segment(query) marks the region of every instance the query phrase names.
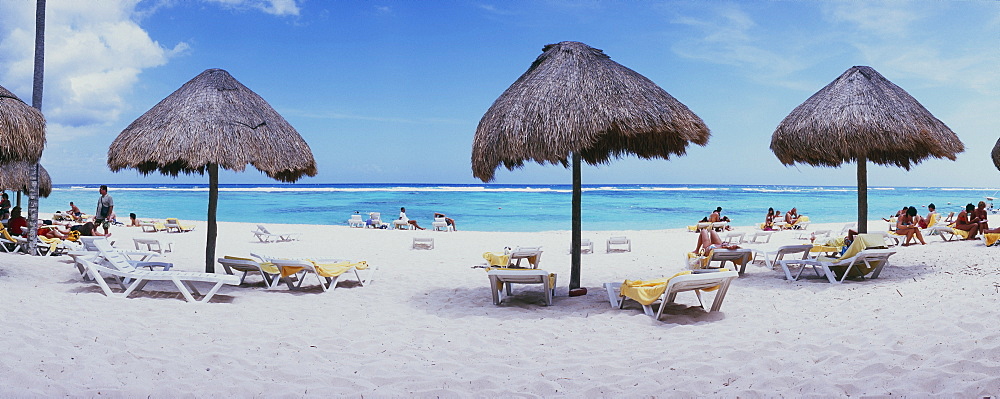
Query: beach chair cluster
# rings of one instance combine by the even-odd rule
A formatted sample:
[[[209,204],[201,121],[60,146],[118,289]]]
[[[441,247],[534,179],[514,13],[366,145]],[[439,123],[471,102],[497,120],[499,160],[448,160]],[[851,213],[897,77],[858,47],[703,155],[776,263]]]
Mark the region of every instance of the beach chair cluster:
[[[193,231],[196,227],[195,225],[187,225],[183,224],[176,218],[167,218],[162,222],[154,220],[140,220],[139,225],[143,232],[158,232],[162,231],[171,232],[178,232],[176,233]]]

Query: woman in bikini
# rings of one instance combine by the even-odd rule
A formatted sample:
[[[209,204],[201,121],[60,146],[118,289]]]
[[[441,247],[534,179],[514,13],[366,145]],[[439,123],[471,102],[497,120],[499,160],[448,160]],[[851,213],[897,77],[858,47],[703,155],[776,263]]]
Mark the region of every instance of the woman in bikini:
[[[906,236],[903,245],[907,246],[911,245],[911,240],[915,238],[923,245],[927,245],[922,235],[921,229],[917,226],[919,222],[916,208],[912,206],[907,208],[907,212],[898,217],[896,224],[896,234]]]
[[[973,214],[975,210],[975,206],[969,202],[964,211],[959,214],[953,228],[969,232],[965,240],[974,240],[976,235],[979,231],[979,224],[975,220]]]

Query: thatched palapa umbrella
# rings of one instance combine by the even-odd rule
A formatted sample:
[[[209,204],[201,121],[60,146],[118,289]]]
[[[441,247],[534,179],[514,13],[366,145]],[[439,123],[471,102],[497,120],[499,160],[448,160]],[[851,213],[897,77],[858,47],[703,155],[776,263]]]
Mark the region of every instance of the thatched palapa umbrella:
[[[581,159],[592,165],[608,163],[612,159],[630,153],[646,159],[657,158],[669,159],[670,155],[683,155],[689,143],[706,145],[711,134],[703,121],[685,106],[647,78],[613,61],[601,51],[578,42],[562,42],[545,46],[543,52],[521,76],[492,104],[479,123],[473,144],[472,167],[474,176],[485,182],[493,181],[496,167],[502,165],[511,170],[520,167],[527,161],[567,165],[572,158],[573,172],[572,260],[570,288],[575,289],[580,287],[580,222],[581,190],[580,165]]]
[[[998,139],[998,140],[991,152],[991,157],[995,166],[999,171],[1000,169],[1000,139]]]
[[[894,165],[909,170],[911,166],[929,157],[955,159],[957,154],[964,151],[964,146],[955,133],[923,107],[915,98],[868,66],[854,66],[793,110],[778,126],[773,134],[770,149],[783,164],[790,165],[797,162],[811,165],[836,167],[846,162],[857,162],[858,200],[858,228],[861,233],[867,232],[867,176],[866,165],[868,161],[882,165]]]
[[[4,164],[0,164],[0,189],[5,190],[10,190],[22,192],[27,192],[29,188],[31,177],[31,170],[38,163],[34,162],[18,161]],[[39,194],[43,197],[47,197],[51,194],[52,188],[52,184],[50,176],[45,168],[38,164],[38,186]],[[20,207],[20,198],[17,204]]]
[[[19,161],[37,162],[41,156],[45,143],[45,120],[40,111],[26,104],[16,96],[5,88],[0,85],[0,163]]]
[[[207,169],[209,176],[208,234],[206,252],[206,272],[214,272],[218,186],[218,167],[241,172],[250,164],[270,177],[283,182],[294,182],[304,175],[313,176],[317,173],[315,161],[309,147],[295,129],[262,98],[221,69],[209,69],[187,82],[129,125],[111,144],[108,155],[108,164],[112,171],[133,168],[146,175],[154,170],[166,175],[177,176],[180,172],[203,174]]]

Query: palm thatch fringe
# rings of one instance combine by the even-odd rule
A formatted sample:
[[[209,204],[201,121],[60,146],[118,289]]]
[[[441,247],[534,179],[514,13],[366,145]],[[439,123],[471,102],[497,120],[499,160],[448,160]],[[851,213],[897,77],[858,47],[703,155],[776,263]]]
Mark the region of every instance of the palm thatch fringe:
[[[711,134],[704,122],[684,105],[647,78],[619,64],[599,50],[578,42],[563,42],[544,46],[542,53],[524,74],[513,83],[491,106],[479,123],[473,144],[472,163],[474,176],[486,182],[492,181],[497,167],[502,164],[509,170],[522,167],[525,161],[567,165],[570,153],[579,153],[588,164],[603,164],[629,153],[645,158],[668,158],[672,155],[684,155],[688,143],[706,145]]]
[[[999,171],[1000,169],[1000,140],[998,140],[991,152],[991,157],[995,166]]]
[[[31,178],[30,174],[31,168],[37,163],[24,161],[17,161],[3,164],[0,164],[0,189],[27,192]],[[47,197],[51,194],[52,188],[52,182],[50,176],[45,168],[39,165],[39,177],[38,186],[39,194],[43,197]]]
[[[957,154],[964,151],[964,146],[955,133],[923,107],[915,98],[868,66],[854,66],[798,106],[781,122],[773,133],[770,148],[782,164],[789,165],[797,162],[817,166],[835,166],[863,159],[882,165],[893,165],[907,169],[929,157],[955,159]]]
[[[314,176],[317,172],[315,161],[308,145],[293,127],[262,98],[221,69],[209,69],[187,82],[129,125],[113,142],[108,152],[108,164],[113,172],[132,167],[145,175],[157,170],[164,174],[175,176],[182,172],[204,174],[208,165],[216,164],[223,168],[242,172],[248,163],[278,181],[293,182],[305,175]]]
[[[41,112],[25,103],[5,88],[0,85],[0,163],[6,162],[19,161],[37,162],[40,158],[45,145],[45,119]]]

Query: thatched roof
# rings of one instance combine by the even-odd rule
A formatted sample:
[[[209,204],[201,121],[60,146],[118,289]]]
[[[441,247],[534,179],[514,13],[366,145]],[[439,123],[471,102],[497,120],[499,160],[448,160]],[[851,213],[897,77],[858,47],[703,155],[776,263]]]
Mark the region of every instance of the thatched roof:
[[[11,163],[0,164],[0,189],[4,190],[19,191],[27,193],[30,182],[30,171],[35,162],[21,161],[9,162]],[[38,182],[39,194],[43,197],[47,197],[51,194],[52,188],[52,182],[50,176],[45,168],[39,165],[39,184]]]
[[[5,88],[0,85],[0,162],[21,161],[28,161],[37,162],[41,155],[45,145],[45,119],[41,112],[25,103]]]
[[[474,175],[487,183],[494,178],[495,169],[501,164],[511,170],[520,167],[529,160],[541,163],[559,163],[565,166],[571,153],[578,152],[583,160],[591,164],[600,164],[629,153],[645,158],[668,158],[672,154],[683,155],[689,143],[706,145],[711,134],[703,121],[685,106],[647,78],[613,61],[601,51],[578,42],[563,42],[545,46],[542,53],[524,74],[515,81],[491,106],[479,123],[473,144],[472,161]]]
[[[295,129],[262,98],[221,69],[209,69],[198,75],[161,101],[123,130],[110,146],[107,163],[113,172],[131,167],[145,174],[155,171],[175,176],[181,172],[203,174],[208,164],[216,164],[225,169],[242,172],[248,163],[277,181],[294,182],[304,175],[313,176],[317,173],[315,161],[309,147]]]
[[[955,159],[956,155],[964,150],[964,146],[955,133],[923,107],[915,98],[868,66],[854,66],[793,110],[779,125],[773,133],[770,148],[783,164],[790,165],[796,162],[819,166],[838,166],[843,163],[864,159],[882,165],[894,165],[907,169],[929,157]]]
[[[1000,170],[1000,140],[998,140],[991,152],[991,156],[994,164],[997,169]]]

